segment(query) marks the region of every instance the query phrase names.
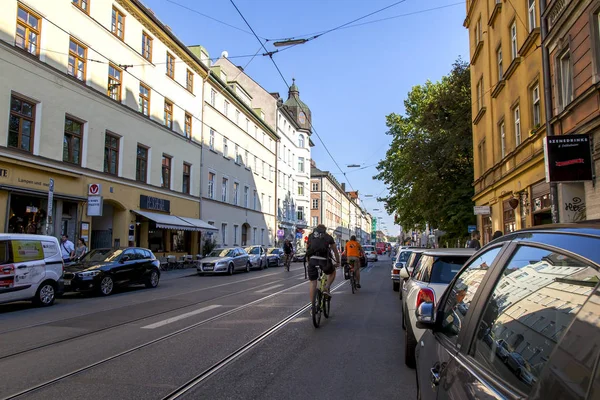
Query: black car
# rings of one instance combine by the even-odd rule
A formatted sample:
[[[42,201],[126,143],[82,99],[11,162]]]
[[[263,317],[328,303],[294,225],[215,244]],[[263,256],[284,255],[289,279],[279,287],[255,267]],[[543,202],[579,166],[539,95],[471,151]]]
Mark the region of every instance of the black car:
[[[269,267],[276,267],[284,265],[285,257],[284,250],[281,248],[268,248],[267,251],[267,262]]]
[[[95,291],[101,295],[106,296],[111,295],[116,287],[132,284],[144,284],[149,288],[157,288],[160,277],[160,263],[149,249],[131,247],[120,249],[96,249],[89,252],[76,263],[65,267],[63,277],[65,292],[74,292]]]
[[[600,358],[600,249],[600,224],[569,224],[544,226],[510,233],[491,242],[474,255],[459,272],[434,307],[432,303],[422,303],[416,311],[417,326],[425,330],[416,349],[418,399],[484,399],[488,398],[569,399],[600,399],[600,376],[597,371]]]

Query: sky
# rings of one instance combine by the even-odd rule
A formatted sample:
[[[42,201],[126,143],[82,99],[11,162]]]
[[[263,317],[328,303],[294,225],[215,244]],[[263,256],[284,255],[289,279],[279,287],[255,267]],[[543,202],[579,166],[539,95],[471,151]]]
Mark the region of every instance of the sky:
[[[385,116],[391,113],[403,114],[406,95],[414,86],[439,79],[450,71],[452,64],[458,57],[468,61],[468,31],[462,26],[466,8],[464,0],[404,0],[398,4],[355,23],[360,25],[336,30],[272,56],[290,86],[294,77],[302,100],[311,109],[313,130],[312,157],[319,169],[331,171],[338,181],[346,183],[347,190],[358,190],[368,211],[374,216],[381,217],[390,236],[398,234],[399,228],[376,197],[388,194],[385,184],[372,178],[377,172],[374,164],[384,157],[392,138],[386,134]],[[264,51],[230,0],[141,0],[186,45],[203,45],[212,58],[218,58],[226,50],[232,62],[245,68],[245,72],[269,92],[279,92],[286,100],[288,89],[269,57],[262,56]],[[264,46],[270,51],[276,49],[272,44],[274,40],[301,36],[329,30],[393,4],[399,0],[233,0],[259,38],[268,39]],[[351,164],[360,164],[362,168],[347,168]]]

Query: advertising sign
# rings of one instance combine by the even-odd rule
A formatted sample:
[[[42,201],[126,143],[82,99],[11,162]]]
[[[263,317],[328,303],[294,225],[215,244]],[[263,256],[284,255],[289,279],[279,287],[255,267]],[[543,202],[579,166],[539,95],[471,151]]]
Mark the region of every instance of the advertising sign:
[[[143,209],[160,211],[165,212],[170,212],[170,200],[162,199],[144,195],[140,195],[140,208]]]
[[[86,244],[89,240],[89,223],[87,222],[81,222],[80,237],[86,241]]]
[[[490,206],[474,206],[474,214],[477,215],[486,215],[490,214]]]
[[[102,216],[103,203],[103,199],[102,196],[90,196],[88,197],[87,208],[87,215],[90,216]]]
[[[277,231],[277,235],[279,238],[283,237],[285,233],[284,234],[284,230],[278,229]]]
[[[31,261],[40,260],[44,260],[44,252],[40,241],[27,241],[13,240],[11,242],[13,253],[13,259],[15,263]]]
[[[544,145],[546,169],[546,182],[575,182],[588,181],[592,180],[592,162],[590,140],[589,135],[562,135],[547,137],[544,140]]]

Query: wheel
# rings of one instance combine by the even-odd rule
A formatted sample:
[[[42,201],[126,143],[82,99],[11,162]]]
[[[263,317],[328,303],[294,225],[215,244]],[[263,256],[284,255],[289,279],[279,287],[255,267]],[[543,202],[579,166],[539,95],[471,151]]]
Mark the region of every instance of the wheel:
[[[251,263],[248,261],[246,265],[245,273],[246,271],[247,273],[250,272],[251,267]]]
[[[350,276],[350,283],[353,295],[355,292],[355,278],[353,273],[351,273]]]
[[[415,356],[416,344],[416,339],[408,326],[405,332],[405,364],[410,368],[415,368],[416,362]]]
[[[324,299],[323,310],[323,315],[326,317],[324,318],[329,318],[330,312],[330,304],[331,298],[328,297]]]
[[[34,298],[33,302],[36,306],[45,307],[50,306],[54,303],[56,295],[56,287],[53,281],[45,281],[39,286]]]
[[[113,293],[114,287],[114,283],[113,279],[109,276],[104,276],[101,281],[98,290],[101,296],[107,296]]]
[[[402,329],[405,330],[406,330],[405,317],[405,311],[403,307],[402,312]]]
[[[397,292],[399,291],[399,289],[400,285],[398,281],[394,281],[393,284],[393,290]]]
[[[321,302],[322,293],[317,289],[315,292],[314,298],[312,304],[312,317],[314,327],[319,329],[321,317],[321,313],[322,311],[320,306]]]
[[[159,271],[153,270],[150,275],[150,276],[146,282],[145,281],[145,286],[148,288],[154,288],[158,287],[160,276],[158,272]]]
[[[233,264],[229,264],[228,273],[229,275],[233,275],[234,271],[234,266]]]

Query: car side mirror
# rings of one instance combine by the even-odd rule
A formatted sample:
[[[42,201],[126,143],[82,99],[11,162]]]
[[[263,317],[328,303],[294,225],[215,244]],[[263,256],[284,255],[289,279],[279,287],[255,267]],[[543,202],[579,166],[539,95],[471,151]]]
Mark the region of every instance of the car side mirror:
[[[406,268],[402,268],[399,273],[399,274],[401,278],[406,280],[410,277]]]
[[[124,256],[119,260],[123,263],[126,262],[130,260],[130,257],[128,256]]]
[[[418,308],[415,311],[416,320],[416,324],[417,328],[422,329],[433,329],[435,326],[434,307],[434,303],[427,303],[425,302],[420,304]]]

